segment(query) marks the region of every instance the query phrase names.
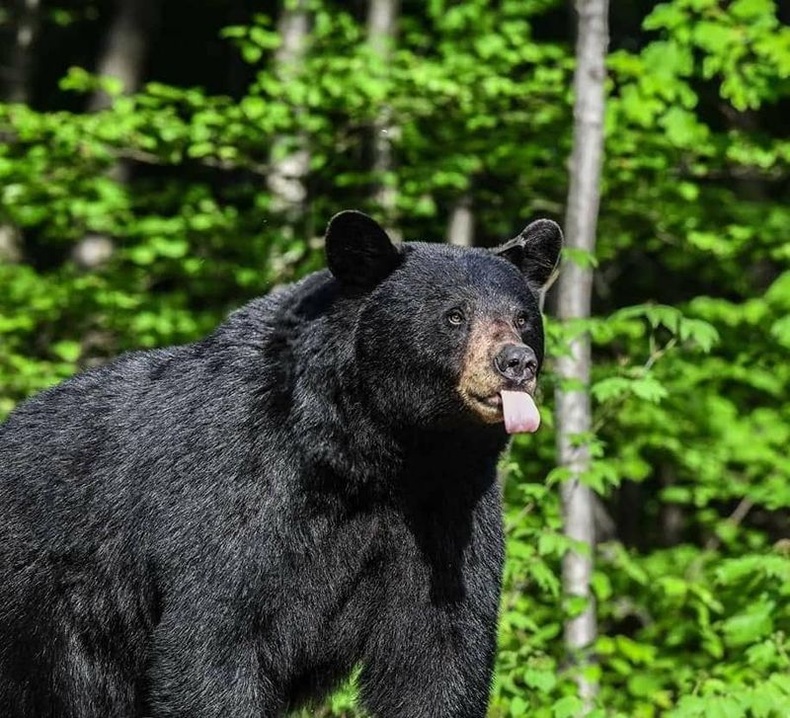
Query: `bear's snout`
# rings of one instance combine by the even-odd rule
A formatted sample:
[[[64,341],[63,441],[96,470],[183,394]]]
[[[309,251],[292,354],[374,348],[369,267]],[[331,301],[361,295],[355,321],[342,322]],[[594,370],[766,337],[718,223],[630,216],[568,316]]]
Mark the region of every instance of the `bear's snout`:
[[[534,379],[537,373],[538,361],[535,352],[529,347],[523,344],[514,344],[510,343],[503,346],[495,356],[493,361],[496,371],[507,380],[522,383]]]

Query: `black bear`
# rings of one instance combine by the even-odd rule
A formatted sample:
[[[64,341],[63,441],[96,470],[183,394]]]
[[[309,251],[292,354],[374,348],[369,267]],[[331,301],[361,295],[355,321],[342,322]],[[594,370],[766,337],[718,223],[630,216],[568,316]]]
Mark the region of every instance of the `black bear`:
[[[361,702],[372,717],[482,718],[486,712],[493,667],[503,553],[500,489],[496,480],[496,462],[511,432],[536,430],[540,418],[532,396],[543,357],[543,328],[536,294],[556,266],[562,235],[556,223],[541,219],[495,250],[417,243],[394,244],[374,219],[350,210],[334,217],[325,234],[328,268],[245,306],[201,342],[178,347],[128,354],[101,368],[84,372],[20,405],[0,428],[0,715],[4,718],[255,718],[279,716],[322,697],[358,665]]]

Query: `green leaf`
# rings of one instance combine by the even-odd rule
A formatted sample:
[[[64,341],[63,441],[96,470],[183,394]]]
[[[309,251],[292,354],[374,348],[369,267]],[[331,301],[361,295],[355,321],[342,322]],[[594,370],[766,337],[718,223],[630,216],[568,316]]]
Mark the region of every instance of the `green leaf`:
[[[583,713],[583,703],[581,699],[576,696],[568,695],[556,701],[551,708],[553,718],[575,718]]]
[[[579,248],[567,246],[563,248],[563,261],[569,261],[582,268],[594,268],[598,266],[598,262],[593,253]]]
[[[550,693],[557,684],[557,680],[556,673],[552,670],[542,670],[534,668],[526,668],[523,674],[523,679],[526,685],[543,693]]]
[[[748,611],[729,617],[722,624],[725,641],[729,646],[742,646],[757,642],[767,637],[773,631],[774,627],[772,615],[776,606],[773,603],[760,602],[750,607]]]
[[[65,361],[72,363],[77,361],[81,354],[82,350],[80,343],[76,341],[62,340],[52,345],[53,352],[59,357]]]
[[[667,390],[653,375],[648,375],[631,381],[630,389],[637,397],[649,402],[658,403],[669,395]]]

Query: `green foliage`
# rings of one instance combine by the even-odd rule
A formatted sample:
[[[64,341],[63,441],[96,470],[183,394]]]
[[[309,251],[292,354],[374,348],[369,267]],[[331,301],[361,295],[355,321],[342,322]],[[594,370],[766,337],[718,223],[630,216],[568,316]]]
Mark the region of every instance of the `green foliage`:
[[[771,0],[672,0],[656,5],[637,27],[612,26],[604,183],[596,257],[568,251],[567,259],[596,268],[595,315],[567,327],[548,321],[549,356],[562,355],[572,337],[588,332],[593,342],[593,435],[582,437],[595,461],[583,480],[601,497],[602,529],[593,584],[600,630],[595,663],[583,668],[601,689],[593,716],[783,716],[790,701],[790,522],[790,361],[790,176],[786,115],[790,94],[790,35]],[[381,181],[397,189],[394,223],[408,237],[441,239],[449,207],[464,194],[471,196],[480,244],[509,235],[535,215],[561,217],[567,186],[565,159],[570,152],[572,44],[560,1],[524,0],[405,3],[393,55],[385,62],[366,44],[364,22],[347,3],[312,0],[313,26],[304,62],[285,69],[272,64],[279,40],[273,15],[259,14],[219,31],[245,62],[249,83],[233,98],[200,87],[151,82],[133,96],[119,95],[117,82],[64,66],[56,106],[45,109],[0,103],[0,237],[15,238],[0,247],[0,416],[25,397],[83,368],[130,349],[189,341],[211,329],[233,306],[319,266],[323,222],[342,206],[377,211],[371,186]],[[582,708],[562,644],[563,620],[582,606],[562,597],[560,562],[567,549],[556,486],[570,477],[554,467],[552,400],[555,380],[550,359],[543,376],[543,428],[535,437],[518,437],[502,466],[508,549],[492,716],[576,716]],[[310,150],[309,207],[295,228],[265,189],[270,164],[305,138]],[[370,129],[384,106],[390,115],[394,168],[381,178],[370,171]],[[91,235],[112,238],[111,256],[91,269],[73,261],[74,247]],[[355,716],[353,680],[328,702],[303,715]],[[98,8],[47,10],[55,27],[90,28]],[[100,90],[114,98],[110,108],[92,114],[77,111],[87,94]],[[118,182],[119,161],[132,168],[128,181]]]

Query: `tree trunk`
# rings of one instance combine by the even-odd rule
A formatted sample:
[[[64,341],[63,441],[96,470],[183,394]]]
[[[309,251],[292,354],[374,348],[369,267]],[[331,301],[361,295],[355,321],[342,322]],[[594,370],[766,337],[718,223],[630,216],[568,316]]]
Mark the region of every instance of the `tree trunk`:
[[[34,56],[32,50],[40,24],[40,0],[17,0],[13,3],[14,27],[14,42],[7,59],[7,77],[5,95],[8,102],[29,104],[32,84],[32,73]]]
[[[377,180],[373,198],[385,217],[386,224],[392,224],[395,220],[395,209],[398,190],[385,179],[393,170],[392,142],[396,132],[390,107],[383,105],[373,125],[373,157],[372,168]],[[369,8],[367,22],[368,41],[373,52],[377,54],[385,71],[391,58],[397,35],[397,25],[399,10],[399,0],[369,0]]]
[[[246,93],[250,80],[250,65],[243,58],[240,52],[233,52],[227,62],[227,82],[228,94],[236,101],[240,100]],[[249,23],[249,14],[246,0],[231,0],[228,4],[227,15],[223,23],[227,26],[240,26]]]
[[[305,135],[299,135],[295,138],[279,137],[273,141],[271,156],[271,169],[267,178],[267,185],[272,197],[272,210],[282,215],[289,229],[293,231],[295,225],[303,220],[307,193],[305,182],[309,170],[310,156]],[[275,72],[284,83],[300,74],[304,59],[310,24],[310,17],[307,0],[298,0],[283,8],[277,27],[282,41],[274,56]],[[297,113],[299,108],[293,108]]]
[[[115,17],[108,31],[104,46],[95,71],[97,75],[114,77],[120,80],[124,93],[132,93],[139,89],[142,80],[149,42],[155,19],[155,4],[150,0],[117,0]],[[111,103],[111,98],[102,92],[97,92],[90,98],[89,111],[96,111],[107,108]]]
[[[447,237],[446,239],[447,243],[464,247],[471,247],[474,243],[474,218],[471,197],[467,194],[463,194],[456,202],[453,206],[448,223]]]
[[[96,75],[114,77],[121,81],[123,93],[137,92],[141,84],[151,36],[156,21],[156,5],[150,0],[117,0],[115,14],[95,69]],[[88,233],[72,249],[72,258],[76,264],[85,269],[93,269],[107,262],[114,252],[114,245],[110,237],[99,234]],[[108,176],[120,184],[128,184],[130,177],[130,166],[128,162],[118,161],[109,169]],[[88,109],[93,112],[103,110],[110,106],[112,98],[104,92],[98,91],[93,94],[88,103]]]
[[[557,395],[557,438],[559,463],[570,470],[571,478],[563,483],[561,490],[565,532],[568,537],[587,545],[589,552],[568,551],[563,561],[563,586],[566,597],[584,597],[588,603],[581,614],[567,620],[565,626],[565,643],[570,659],[578,668],[576,681],[587,712],[591,707],[598,687],[584,675],[584,666],[589,663],[597,631],[595,607],[590,585],[593,567],[594,533],[594,495],[581,479],[590,467],[589,445],[584,439],[592,429],[589,389],[591,353],[589,335],[583,334],[571,340],[569,356],[560,357],[557,366],[560,379]],[[576,50],[574,129],[565,230],[567,246],[589,252],[594,252],[600,188],[603,142],[605,59],[608,38],[608,0],[576,0],[578,31]],[[567,261],[559,281],[557,313],[562,321],[588,318],[591,312],[592,268]],[[564,385],[571,382],[577,388],[565,389]]]
[[[666,547],[677,546],[681,541],[685,519],[682,505],[671,501],[662,501],[659,514],[659,525],[661,529],[660,544]],[[673,464],[664,460],[659,467],[659,481],[662,489],[668,488],[676,484],[675,468]]]
[[[40,24],[40,0],[17,0],[13,4],[13,33],[14,41],[6,56],[6,77],[3,89],[5,102],[30,104],[32,91],[33,49]],[[0,261],[8,263],[22,261],[22,236],[18,228],[10,224],[0,224]]]

